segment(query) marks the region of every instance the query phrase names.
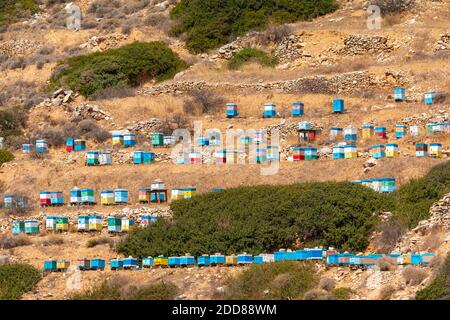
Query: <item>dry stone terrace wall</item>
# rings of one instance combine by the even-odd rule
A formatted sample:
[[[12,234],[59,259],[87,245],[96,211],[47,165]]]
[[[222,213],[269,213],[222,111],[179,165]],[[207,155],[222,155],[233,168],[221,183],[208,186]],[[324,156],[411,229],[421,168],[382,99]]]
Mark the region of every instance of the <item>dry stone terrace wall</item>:
[[[281,93],[325,93],[329,94],[350,93],[358,89],[383,86],[387,84],[383,79],[379,79],[374,75],[366,71],[360,71],[330,76],[325,76],[321,75],[312,77],[306,77],[293,80],[251,83],[209,83],[203,80],[195,81],[179,81],[158,85],[138,91],[138,95],[153,96],[164,94],[171,94],[180,95],[192,90],[206,90],[223,89],[228,91],[233,90],[248,92],[253,90],[257,92],[267,90],[272,90]]]

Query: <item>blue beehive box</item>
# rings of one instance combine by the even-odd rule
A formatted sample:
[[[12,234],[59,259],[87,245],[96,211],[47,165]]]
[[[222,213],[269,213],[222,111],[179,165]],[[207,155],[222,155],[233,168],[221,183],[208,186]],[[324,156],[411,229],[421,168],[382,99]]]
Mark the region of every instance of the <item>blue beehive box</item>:
[[[253,262],[252,255],[243,253],[245,254],[239,254],[237,257],[237,263],[240,264],[253,264],[251,263]]]
[[[308,255],[308,251],[306,250],[297,250],[295,253],[295,259],[293,260],[298,260],[302,261],[303,260],[307,260],[309,256]]]
[[[123,259],[111,259],[110,262],[110,268],[113,270],[118,269],[122,269],[124,265],[124,263]]]
[[[274,103],[266,103],[265,105],[264,103],[264,107],[263,116],[265,118],[271,118],[276,116],[276,107]]]
[[[344,113],[344,100],[342,99],[337,99],[333,100],[333,113]]]
[[[142,267],[147,268],[149,268],[154,266],[154,261],[153,257],[147,257],[142,259]]]
[[[42,140],[36,140],[36,152],[39,153],[46,153],[48,149],[48,145],[46,140],[40,139]]]
[[[25,225],[24,221],[14,221],[13,224],[12,229],[12,233],[14,234],[18,234],[25,233]]]
[[[55,260],[48,260],[44,261],[44,271],[56,271],[57,263]]]
[[[304,114],[304,103],[300,102],[293,102],[292,105],[291,113],[293,117],[297,117],[305,115]]]
[[[225,262],[225,255],[217,254],[210,256],[210,260],[211,264],[224,264]]]
[[[22,152],[25,153],[30,153],[32,148],[32,145],[30,144],[22,144]]]
[[[118,189],[114,190],[114,200],[116,204],[127,204],[128,202],[128,191],[124,189]]]
[[[180,257],[180,265],[183,266],[193,266],[195,263],[195,258],[193,256],[189,256],[188,255]]]
[[[401,102],[405,100],[405,92],[406,92],[405,88],[397,87],[398,88],[394,88],[394,100],[397,102]]]
[[[306,249],[307,255],[307,259],[311,259],[316,260],[320,259],[320,261],[323,257],[323,249],[308,249],[307,251]]]
[[[263,257],[261,256],[255,256],[253,259],[253,264],[263,264],[264,262]]]
[[[345,150],[344,146],[334,146],[332,156],[333,154],[333,159],[344,159],[345,157]]]
[[[211,256],[206,255],[202,255],[197,258],[197,262],[198,266],[209,266],[211,264],[210,257]]]
[[[338,254],[332,254],[327,256],[327,264],[334,265],[338,264]]]
[[[436,97],[436,93],[434,92],[428,92],[424,94],[424,103],[428,105],[433,104]]]
[[[181,262],[181,258],[179,257],[169,257],[168,259],[168,263],[169,267],[175,267],[180,266]]]
[[[105,267],[105,260],[101,259],[92,259],[94,260],[90,260],[90,269],[97,270],[103,270]]]
[[[228,103],[226,106],[226,117],[229,118],[233,118],[238,116],[237,104],[232,103]]]
[[[136,135],[133,133],[124,133],[123,136],[123,143],[124,147],[131,147],[136,145]]]
[[[72,138],[67,138],[66,141],[66,150],[68,151],[72,151],[74,150],[75,140]]]
[[[420,254],[411,254],[411,264],[414,265],[418,265],[422,264],[422,255]]]
[[[206,137],[199,137],[198,140],[198,146],[209,146],[209,139]]]
[[[136,268],[138,264],[138,262],[136,258],[128,257],[123,259],[123,268]]]

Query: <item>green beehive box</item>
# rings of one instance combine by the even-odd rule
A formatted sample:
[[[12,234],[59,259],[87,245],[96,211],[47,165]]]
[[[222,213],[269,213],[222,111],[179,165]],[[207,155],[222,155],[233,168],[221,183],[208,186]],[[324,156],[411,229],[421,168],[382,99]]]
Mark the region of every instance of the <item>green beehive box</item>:
[[[152,133],[151,138],[152,142],[152,146],[163,146],[164,144],[164,137],[162,133]]]

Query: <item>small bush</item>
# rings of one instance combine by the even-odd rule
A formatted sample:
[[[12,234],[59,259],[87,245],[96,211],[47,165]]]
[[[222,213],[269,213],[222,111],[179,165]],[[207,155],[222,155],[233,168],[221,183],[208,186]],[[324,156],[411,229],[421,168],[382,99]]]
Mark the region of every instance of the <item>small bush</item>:
[[[6,236],[2,235],[4,236],[0,236],[0,248],[3,249],[11,249],[17,247],[30,245],[31,243],[30,239],[25,235],[11,236]]]
[[[323,290],[330,291],[332,291],[335,287],[335,280],[330,278],[321,278],[319,282],[319,288]]]
[[[0,165],[2,165],[2,164],[13,160],[14,159],[14,155],[9,151],[5,149],[0,149]]]
[[[382,222],[377,226],[377,231],[381,232],[381,236],[377,240],[377,245],[380,249],[380,251],[386,253],[390,252],[394,249],[402,235],[408,230],[407,225],[401,221],[397,219],[389,219],[389,220]]]
[[[193,90],[189,92],[189,98],[185,100],[183,105],[183,109],[186,114],[193,115],[198,114],[211,113],[223,107],[225,103],[225,99],[221,95],[205,90]]]
[[[380,271],[391,271],[393,270],[398,266],[395,264],[390,260],[384,257],[377,261],[377,264],[380,269]]]
[[[106,88],[116,88],[139,85],[143,80],[154,79],[160,81],[172,78],[177,73],[187,67],[186,63],[179,58],[175,53],[162,42],[153,42],[145,43],[137,42],[118,48],[70,58],[63,64],[67,65],[51,78],[52,87],[66,85],[75,91],[79,91],[83,95],[87,97],[93,96]]]
[[[145,286],[139,290],[136,294],[132,296],[132,300],[174,300],[178,291],[177,286],[170,282],[162,282],[164,281],[158,283]]]
[[[313,289],[305,293],[304,298],[304,300],[336,300],[336,299],[333,295],[328,292],[324,290],[317,289]]]
[[[273,67],[278,64],[278,60],[274,57],[272,57],[268,54],[258,49],[252,48],[244,48],[233,55],[228,64],[228,68],[236,70],[246,63],[254,61],[259,63],[261,65],[267,67]]]
[[[53,235],[51,235],[45,240],[41,242],[42,246],[48,247],[47,246],[61,245],[64,243],[64,239],[61,237]]]
[[[332,294],[336,297],[337,300],[349,300],[353,292],[354,291],[349,288],[343,287],[339,288],[336,288],[332,290]]]
[[[411,266],[405,268],[402,273],[403,277],[404,278],[407,285],[415,286],[420,284],[424,280],[427,278],[427,272],[421,269],[416,268]]]
[[[110,244],[114,241],[113,240],[107,237],[102,237],[98,238],[93,238],[88,240],[86,244],[87,249],[88,248],[92,248],[97,246],[98,245],[106,244]]]
[[[391,285],[387,285],[383,287],[382,287],[379,294],[379,299],[382,300],[389,300],[391,297],[395,292],[395,288]]]
[[[266,46],[272,43],[277,43],[281,41],[287,37],[292,34],[292,28],[287,25],[275,25],[271,26],[266,30],[262,32],[258,33],[257,38],[258,43],[264,46]]]
[[[8,264],[0,266],[0,300],[16,300],[21,298],[23,294],[33,289],[39,281],[41,277],[39,271],[31,265],[23,264]]]

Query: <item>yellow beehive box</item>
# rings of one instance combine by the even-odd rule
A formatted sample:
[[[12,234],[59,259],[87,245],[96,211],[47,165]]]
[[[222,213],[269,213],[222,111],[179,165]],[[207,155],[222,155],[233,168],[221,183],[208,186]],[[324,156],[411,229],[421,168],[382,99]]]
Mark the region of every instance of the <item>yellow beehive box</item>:
[[[68,261],[62,260],[58,260],[56,264],[56,268],[59,270],[65,270],[69,268],[70,264],[70,262]]]
[[[90,223],[88,227],[89,231],[101,231],[102,229],[102,224],[100,223]]]
[[[237,256],[226,256],[226,257],[225,261],[226,265],[237,265]]]
[[[398,158],[399,156],[399,152],[397,151],[386,151],[386,157],[389,158]]]
[[[69,227],[69,225],[67,224],[56,224],[56,231],[68,231]]]
[[[156,267],[158,266],[163,267],[168,266],[168,258],[164,257],[157,257],[155,258],[154,259],[154,266]]]
[[[101,200],[101,205],[113,205],[114,203],[114,198],[112,198],[102,197]]]
[[[350,159],[357,158],[357,152],[346,152],[345,155],[345,159]]]

